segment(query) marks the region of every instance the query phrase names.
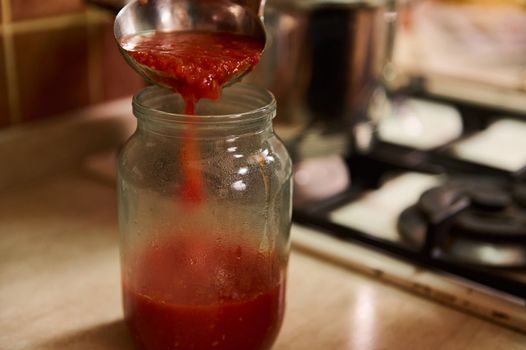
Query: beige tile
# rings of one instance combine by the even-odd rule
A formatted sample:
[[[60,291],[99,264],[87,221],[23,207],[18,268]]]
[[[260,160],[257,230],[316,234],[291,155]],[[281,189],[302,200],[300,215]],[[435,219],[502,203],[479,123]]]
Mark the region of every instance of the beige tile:
[[[38,32],[26,32],[15,34],[14,42],[20,101],[21,117],[23,121],[49,117],[73,109],[85,106],[89,103],[88,80],[88,64],[87,31],[85,26],[78,24],[70,27],[46,30]]]
[[[82,0],[11,0],[11,6],[12,20],[15,21],[31,19],[57,15],[61,15],[71,13],[80,12],[84,10],[84,4]]]

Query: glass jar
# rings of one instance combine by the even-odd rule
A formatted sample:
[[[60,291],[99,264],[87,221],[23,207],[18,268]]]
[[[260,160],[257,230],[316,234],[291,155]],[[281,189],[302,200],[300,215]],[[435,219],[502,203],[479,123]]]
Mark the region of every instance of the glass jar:
[[[180,349],[233,349],[247,350],[270,349],[279,331],[283,317],[286,273],[290,243],[289,236],[291,217],[291,161],[282,143],[273,132],[272,123],[276,108],[274,97],[265,90],[243,84],[225,89],[219,102],[202,101],[197,105],[197,116],[182,115],[184,103],[180,96],[158,87],[148,87],[134,97],[133,106],[138,122],[137,130],[127,143],[119,156],[119,214],[123,301],[126,322],[139,349],[149,350]]]

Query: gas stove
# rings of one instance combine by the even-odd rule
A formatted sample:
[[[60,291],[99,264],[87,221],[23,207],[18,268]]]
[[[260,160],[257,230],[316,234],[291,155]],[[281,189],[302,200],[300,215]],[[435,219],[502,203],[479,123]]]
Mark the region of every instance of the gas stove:
[[[375,147],[368,154],[354,154],[345,160],[352,178],[347,189],[329,198],[307,202],[295,208],[294,219],[298,223],[315,227],[338,239],[372,249],[425,268],[456,277],[460,280],[509,296],[524,306],[526,301],[526,147],[521,147],[526,139],[526,119],[520,113],[499,118],[505,113],[462,104],[455,104],[460,120],[446,125],[460,125],[461,131],[451,129],[450,137],[427,135],[420,144],[413,139],[400,137],[400,123],[404,123],[404,117],[399,118],[396,132],[387,132],[385,126],[379,125],[385,137],[378,137]],[[430,145],[430,139],[441,141]],[[408,124],[414,129],[415,119]],[[389,134],[395,135],[395,139],[389,139]],[[430,114],[423,112],[428,120]],[[437,125],[448,121],[442,119]]]
[[[526,184],[510,184],[490,178],[483,178],[475,176],[452,176],[443,183],[428,190],[421,194],[417,202],[404,210],[399,216],[397,226],[401,239],[407,245],[427,255],[463,265],[483,269],[522,270],[526,269]]]

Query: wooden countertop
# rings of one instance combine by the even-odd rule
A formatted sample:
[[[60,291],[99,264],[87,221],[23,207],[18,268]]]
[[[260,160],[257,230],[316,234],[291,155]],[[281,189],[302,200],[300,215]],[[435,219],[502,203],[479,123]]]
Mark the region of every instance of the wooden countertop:
[[[116,195],[113,188],[91,178],[84,173],[73,171],[39,181],[26,186],[3,191],[0,197],[0,349],[12,350],[39,349],[43,350],[58,349],[95,350],[128,349],[132,347],[122,320],[118,255],[118,238],[116,222]],[[449,308],[293,250],[291,257],[285,323],[274,350],[345,349],[375,350],[384,349],[492,349],[513,350],[526,349],[526,335],[513,331]]]
[[[78,161],[104,149],[114,149],[132,130],[129,103],[128,99],[109,105],[98,107],[79,116],[4,131],[0,132],[0,350],[124,350],[133,349],[122,320],[116,204],[116,193],[107,175],[82,169]],[[290,262],[285,322],[274,350],[372,350],[445,349],[510,350],[526,349],[526,335],[453,309],[361,274],[321,260],[293,249]],[[297,238],[304,229],[294,226],[291,235]]]

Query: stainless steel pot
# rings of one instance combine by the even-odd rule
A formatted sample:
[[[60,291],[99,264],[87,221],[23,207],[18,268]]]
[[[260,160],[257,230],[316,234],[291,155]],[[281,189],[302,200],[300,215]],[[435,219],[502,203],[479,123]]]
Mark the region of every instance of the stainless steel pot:
[[[278,130],[296,159],[333,154],[347,154],[360,139],[360,125],[370,122],[370,106],[379,84],[386,57],[386,35],[385,6],[383,2],[364,0],[268,0],[265,12],[265,22],[269,42],[261,63],[247,79],[272,91],[278,100]]]

